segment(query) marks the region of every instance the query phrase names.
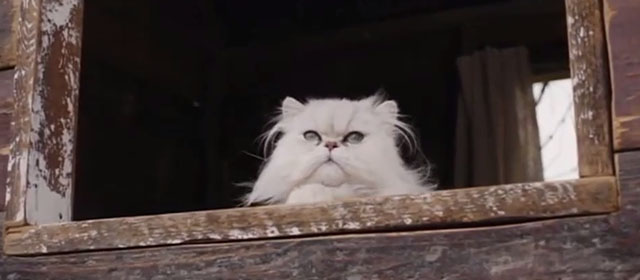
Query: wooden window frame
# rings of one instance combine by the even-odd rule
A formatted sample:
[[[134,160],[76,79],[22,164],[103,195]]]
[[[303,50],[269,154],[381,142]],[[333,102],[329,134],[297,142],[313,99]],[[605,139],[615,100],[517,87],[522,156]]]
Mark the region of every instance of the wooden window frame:
[[[75,131],[77,120],[82,26],[83,0],[22,0],[20,8],[18,50],[15,84],[14,136],[9,167],[4,246],[5,255],[35,255],[93,250],[183,244],[198,242],[215,242],[380,231],[465,227],[573,216],[612,213],[619,209],[618,185],[614,172],[610,125],[610,89],[602,2],[598,0],[566,0],[571,73],[574,86],[574,98],[579,156],[580,179],[555,182],[537,182],[441,191],[420,195],[359,199],[343,202],[218,210],[72,222],[71,215]]]

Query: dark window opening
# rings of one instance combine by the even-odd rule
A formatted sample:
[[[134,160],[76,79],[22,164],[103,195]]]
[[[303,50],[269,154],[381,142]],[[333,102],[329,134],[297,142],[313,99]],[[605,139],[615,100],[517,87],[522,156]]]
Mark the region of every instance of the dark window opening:
[[[500,48],[526,46],[534,75],[569,71],[564,3],[560,1],[481,1],[315,1],[293,0],[276,2],[220,0],[216,1],[194,0],[182,2],[139,0],[86,1],[84,10],[83,45],[74,202],[74,220],[177,212],[235,207],[246,190],[233,184],[255,179],[261,161],[248,154],[261,155],[256,140],[283,97],[360,97],[371,94],[381,86],[396,100],[420,136],[422,151],[434,166],[435,178],[444,190],[453,184],[457,105],[460,88],[456,58],[487,47]]]

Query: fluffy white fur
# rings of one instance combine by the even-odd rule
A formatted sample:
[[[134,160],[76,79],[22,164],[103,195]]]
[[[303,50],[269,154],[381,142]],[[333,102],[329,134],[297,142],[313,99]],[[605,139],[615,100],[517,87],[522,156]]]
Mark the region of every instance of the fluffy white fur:
[[[264,165],[252,190],[245,198],[245,204],[262,203],[268,204],[295,203],[305,203],[338,200],[355,197],[422,193],[431,190],[433,186],[427,183],[428,168],[410,169],[404,164],[399,152],[399,142],[404,140],[413,145],[415,141],[409,126],[399,120],[399,110],[395,101],[385,101],[379,94],[360,100],[334,99],[309,100],[306,105],[288,96],[282,103],[281,111],[274,126],[266,133],[265,142],[271,142],[276,135],[281,133],[281,137],[275,145],[275,149]],[[343,137],[354,131],[360,132],[365,136],[360,143],[347,143]],[[308,131],[315,131],[322,137],[319,143],[305,139],[304,133]],[[335,141],[339,146],[331,150],[324,145],[328,141]]]

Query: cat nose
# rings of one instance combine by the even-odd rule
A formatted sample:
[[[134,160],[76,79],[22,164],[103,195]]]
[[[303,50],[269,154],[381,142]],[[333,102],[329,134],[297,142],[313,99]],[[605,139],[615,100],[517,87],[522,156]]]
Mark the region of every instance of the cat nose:
[[[338,143],[334,141],[328,141],[326,142],[325,143],[325,147],[330,151],[331,151],[336,148],[338,147]]]

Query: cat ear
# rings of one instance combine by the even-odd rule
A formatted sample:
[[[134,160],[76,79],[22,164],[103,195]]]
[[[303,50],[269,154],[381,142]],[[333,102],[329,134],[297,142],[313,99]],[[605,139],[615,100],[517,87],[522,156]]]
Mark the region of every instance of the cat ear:
[[[302,111],[304,107],[304,104],[303,104],[297,100],[291,97],[287,97],[283,100],[281,110],[283,118],[287,118],[295,115]]]
[[[375,111],[379,113],[384,114],[395,119],[398,115],[399,113],[399,109],[397,103],[393,100],[387,100],[378,105],[375,109]]]

